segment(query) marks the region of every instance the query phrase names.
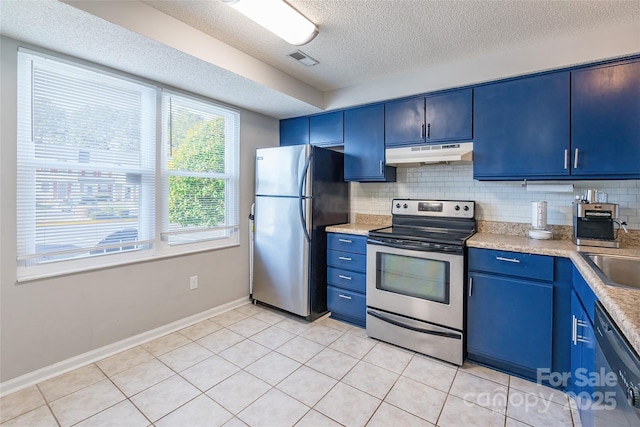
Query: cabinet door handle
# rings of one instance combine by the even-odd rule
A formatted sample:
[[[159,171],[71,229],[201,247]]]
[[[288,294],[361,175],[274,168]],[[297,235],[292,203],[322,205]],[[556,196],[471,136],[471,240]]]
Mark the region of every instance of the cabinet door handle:
[[[421,138],[425,138],[426,137],[425,133],[426,133],[425,131],[426,127],[424,123],[421,126]]]
[[[496,259],[497,260],[514,263],[520,263],[520,260],[515,258],[507,258],[498,256]]]
[[[472,295],[473,280],[471,276],[469,279],[469,287],[468,296],[471,297]]]
[[[572,339],[573,345],[577,345],[577,319],[575,315],[572,315]]]
[[[383,173],[383,162],[381,159],[379,162],[379,172],[381,176]]]
[[[578,148],[575,149],[574,164],[574,169],[577,169],[578,167],[578,162],[579,152]]]
[[[569,155],[569,151],[570,150],[566,149],[564,151],[564,168],[565,170],[568,169]]]
[[[430,124],[431,123],[427,124],[427,139],[430,139]]]
[[[339,260],[348,261],[352,261],[352,258],[348,257],[345,257],[341,256],[340,255]]]
[[[339,242],[348,243],[352,243],[352,240],[344,239],[340,238],[339,240],[338,238]]]
[[[339,275],[338,277],[345,280],[352,280],[352,277],[343,275]]]
[[[352,297],[341,294],[339,294],[339,297],[344,299],[351,300],[352,298]]]

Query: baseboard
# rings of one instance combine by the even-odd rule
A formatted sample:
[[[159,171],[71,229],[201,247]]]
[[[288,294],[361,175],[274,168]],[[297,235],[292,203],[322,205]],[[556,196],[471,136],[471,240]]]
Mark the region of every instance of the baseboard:
[[[250,303],[249,297],[244,297],[191,316],[181,319],[151,330],[70,358],[0,383],[0,397],[1,397],[46,380],[129,349],[162,336],[179,330],[211,317]]]

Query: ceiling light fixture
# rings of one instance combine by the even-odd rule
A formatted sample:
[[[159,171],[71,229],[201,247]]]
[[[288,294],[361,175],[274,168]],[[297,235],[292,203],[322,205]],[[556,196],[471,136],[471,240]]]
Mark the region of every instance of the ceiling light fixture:
[[[317,26],[283,0],[221,0],[249,18],[289,43],[293,45],[304,45],[313,39],[318,33]]]

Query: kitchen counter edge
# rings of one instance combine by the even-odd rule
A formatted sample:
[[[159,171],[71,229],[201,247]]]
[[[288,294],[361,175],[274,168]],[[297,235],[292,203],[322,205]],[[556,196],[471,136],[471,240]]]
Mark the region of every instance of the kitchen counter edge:
[[[326,232],[330,232],[356,235],[367,236],[369,231],[377,229],[384,227],[384,225],[377,224],[349,223],[348,224],[344,224],[328,226],[326,228]]]
[[[570,241],[562,240],[537,240],[522,236],[501,235],[486,233],[477,233],[467,241],[467,247],[489,249],[569,258],[601,302],[637,353],[640,354],[640,305],[640,291],[631,289],[605,285],[599,277],[581,256],[577,252],[586,252],[632,256],[640,258],[640,247],[625,247],[618,249],[612,249],[593,247],[578,247]]]

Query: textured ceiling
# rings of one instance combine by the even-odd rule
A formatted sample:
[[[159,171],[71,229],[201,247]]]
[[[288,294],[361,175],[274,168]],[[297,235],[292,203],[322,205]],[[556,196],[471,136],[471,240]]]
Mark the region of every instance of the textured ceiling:
[[[319,103],[306,100],[281,84],[271,84],[269,71],[261,77],[225,68],[222,63],[192,54],[176,45],[170,46],[135,29],[151,19],[152,11],[198,30],[213,42],[220,41],[257,59],[290,80],[295,87],[320,98],[336,91],[348,94],[353,87],[373,87],[409,72],[422,73],[439,66],[496,53],[517,52],[536,44],[589,33],[623,24],[640,23],[640,0],[581,1],[455,0],[447,1],[413,0],[291,0],[288,1],[319,26],[319,36],[300,49],[319,61],[319,65],[306,67],[286,56],[297,49],[281,40],[218,0],[145,1],[143,5],[132,0],[108,2],[106,7],[128,18],[127,6],[136,3],[148,9],[142,16],[131,16],[129,20],[139,22],[127,27],[125,18],[119,25],[67,4],[52,0],[0,0],[0,34],[131,73],[278,118],[320,112]],[[342,105],[373,101],[347,99]]]
[[[60,53],[84,59],[108,67],[126,72],[161,83],[274,117],[286,117],[316,113],[322,110],[296,98],[207,62],[121,27],[56,0],[0,0],[0,34]]]
[[[288,0],[292,5],[319,26],[319,36],[300,49],[321,63],[313,67],[305,67],[286,56],[296,49],[249,20],[219,0],[184,0],[180,1],[147,1],[146,3],[295,77],[323,91],[347,87],[402,72],[424,68],[465,58],[513,49],[533,43],[583,33],[616,24],[640,19],[640,1],[568,1],[502,1],[474,0],[452,1],[401,0]]]

